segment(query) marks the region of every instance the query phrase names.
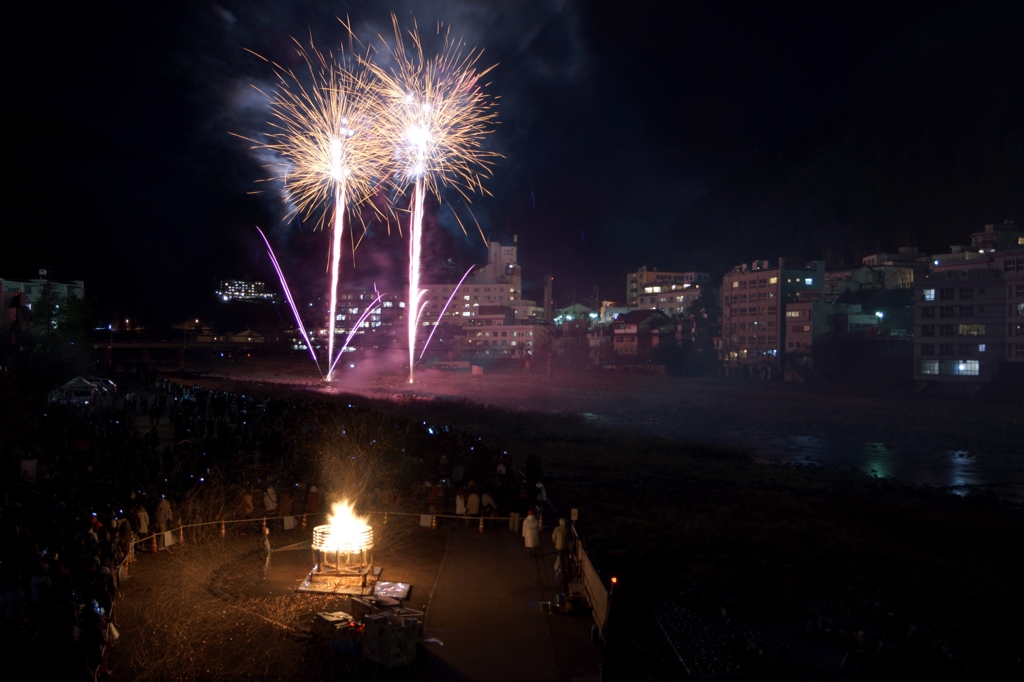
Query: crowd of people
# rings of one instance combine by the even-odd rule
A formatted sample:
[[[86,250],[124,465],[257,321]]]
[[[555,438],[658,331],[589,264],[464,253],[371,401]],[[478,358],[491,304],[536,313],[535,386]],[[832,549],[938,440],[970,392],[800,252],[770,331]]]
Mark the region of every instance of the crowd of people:
[[[6,645],[26,647],[47,670],[58,666],[63,679],[84,678],[102,668],[102,651],[114,631],[111,620],[122,562],[134,551],[148,549],[153,538],[162,543],[166,532],[211,521],[251,521],[234,525],[235,531],[256,532],[261,518],[326,512],[332,485],[314,459],[325,443],[359,432],[379,448],[360,442],[358,456],[386,460],[388,467],[368,467],[380,475],[363,487],[359,508],[478,517],[510,517],[509,529],[519,533],[521,520],[547,506],[547,494],[536,475],[530,481],[514,467],[511,457],[450,426],[421,423],[319,397],[255,397],[189,386],[152,375],[143,366],[105,368],[119,386],[119,395],[103,409],[89,411],[70,406],[42,406],[41,428],[0,441],[4,473],[0,512],[0,582]],[[369,425],[388,438],[369,438]]]

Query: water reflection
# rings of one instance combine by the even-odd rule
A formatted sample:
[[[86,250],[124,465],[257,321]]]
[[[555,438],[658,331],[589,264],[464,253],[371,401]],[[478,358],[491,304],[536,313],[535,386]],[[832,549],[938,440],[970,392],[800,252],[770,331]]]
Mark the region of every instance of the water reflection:
[[[974,487],[992,488],[1000,497],[1018,502],[1024,500],[1024,483],[1019,476],[1014,476],[1015,480],[1008,480],[1009,472],[986,466],[968,450],[938,450],[893,448],[881,442],[840,443],[809,436],[789,436],[770,439],[755,447],[756,460],[765,463],[772,463],[853,467],[874,477],[889,478],[946,489],[955,494],[964,496]]]

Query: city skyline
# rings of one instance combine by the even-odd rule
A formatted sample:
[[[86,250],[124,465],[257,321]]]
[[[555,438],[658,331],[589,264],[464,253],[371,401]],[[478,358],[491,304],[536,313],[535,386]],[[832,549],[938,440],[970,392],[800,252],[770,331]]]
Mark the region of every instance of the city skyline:
[[[523,264],[525,297],[538,299],[545,271],[556,274],[556,296],[618,290],[622,275],[644,264],[678,269],[679,248],[668,254],[659,244],[673,236],[678,216],[726,180],[824,125],[917,60],[1023,18],[1019,9],[990,5],[923,16],[909,10],[862,6],[815,10],[698,8],[664,11],[645,4],[624,15],[599,3],[524,3],[498,9],[478,2],[394,3],[401,20],[415,15],[423,29],[440,21],[484,49],[484,62],[499,64],[490,76],[500,103],[494,150],[505,156],[488,188],[495,194],[474,202],[472,209],[489,238],[506,242],[516,233],[527,257]],[[254,132],[268,117],[263,105],[246,93],[270,74],[246,49],[279,59],[288,49],[286,36],[310,34],[321,46],[339,42],[344,32],[334,15],[347,15],[358,36],[369,43],[387,26],[387,11],[352,2],[333,7],[313,2],[290,5],[231,3],[177,12],[152,8],[126,18],[136,30],[119,34],[99,12],[44,20],[26,8],[15,19],[30,34],[60,42],[81,59],[82,68],[65,88],[54,88],[31,62],[16,73],[14,88],[22,97],[3,107],[3,116],[22,132],[14,158],[32,192],[13,202],[16,225],[0,259],[4,276],[23,277],[48,266],[59,279],[85,279],[100,308],[149,306],[157,317],[187,315],[212,282],[227,278],[273,280],[273,272],[254,226],[269,230],[283,264],[307,274],[303,295],[322,290],[324,233],[281,222],[284,206],[271,194],[249,195],[261,175],[258,161],[227,131]],[[406,239],[394,232],[370,234],[357,252],[349,285],[402,277]],[[442,228],[426,247],[428,260],[460,272],[484,254],[482,239],[463,236],[449,209],[435,204],[426,216]],[[1014,215],[978,214],[969,225],[944,226],[959,233]],[[696,262],[690,268],[719,274],[733,263]],[[944,248],[945,244],[919,244],[924,250]]]

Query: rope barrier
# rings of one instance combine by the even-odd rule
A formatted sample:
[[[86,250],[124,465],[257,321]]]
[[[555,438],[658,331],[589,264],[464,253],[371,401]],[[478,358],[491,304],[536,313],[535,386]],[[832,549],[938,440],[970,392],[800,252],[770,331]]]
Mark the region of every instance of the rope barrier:
[[[252,524],[258,521],[261,523],[261,530],[266,527],[267,521],[282,521],[287,518],[301,518],[299,530],[305,530],[307,526],[307,516],[326,516],[327,512],[320,512],[315,514],[289,515],[279,516],[251,517],[232,519],[221,519],[212,521],[184,524],[180,523],[176,530],[179,537],[178,542],[184,544],[184,529],[196,529],[208,526],[219,526],[219,535],[222,539],[226,537],[228,524]],[[418,518],[429,514],[436,524],[436,519],[447,519],[462,520],[477,518],[481,520],[510,521],[511,516],[498,516],[443,514],[424,512],[389,511],[366,511],[357,513],[364,516],[379,515],[383,516],[383,523],[387,523],[389,516],[400,516]],[[132,542],[132,546],[150,543],[150,554],[159,552],[158,539],[159,533],[154,531],[149,534]]]

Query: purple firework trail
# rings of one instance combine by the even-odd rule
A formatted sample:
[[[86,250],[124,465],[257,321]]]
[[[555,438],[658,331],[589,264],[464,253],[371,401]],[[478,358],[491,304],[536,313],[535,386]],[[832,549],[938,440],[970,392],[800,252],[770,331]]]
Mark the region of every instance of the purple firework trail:
[[[322,373],[311,342],[305,329],[284,275],[266,236],[257,225],[256,227],[266,245],[270,257],[278,276],[287,300],[295,318],[297,326],[318,369]]]

